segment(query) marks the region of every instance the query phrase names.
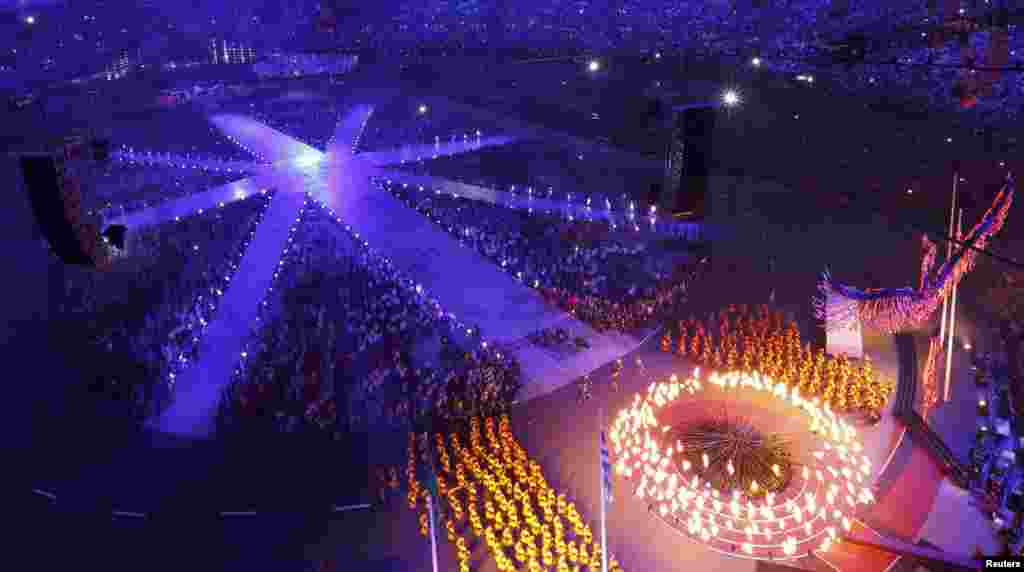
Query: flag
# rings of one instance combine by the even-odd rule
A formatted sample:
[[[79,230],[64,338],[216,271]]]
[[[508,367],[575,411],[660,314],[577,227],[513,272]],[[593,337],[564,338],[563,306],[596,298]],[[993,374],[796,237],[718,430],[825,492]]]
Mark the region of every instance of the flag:
[[[609,460],[609,456],[605,431],[600,431],[600,453],[601,473],[603,490],[603,494],[609,503],[613,502],[612,475],[611,465]]]

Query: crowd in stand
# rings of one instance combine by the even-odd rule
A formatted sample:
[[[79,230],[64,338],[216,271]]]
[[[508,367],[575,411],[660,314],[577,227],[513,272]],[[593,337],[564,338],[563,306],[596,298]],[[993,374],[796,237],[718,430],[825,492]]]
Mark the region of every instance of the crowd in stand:
[[[1004,555],[1020,556],[1024,551],[1024,530],[1021,517],[1024,494],[1024,472],[1019,462],[1021,429],[1017,415],[1020,410],[1018,370],[1013,361],[1017,357],[1005,338],[993,351],[985,352],[972,351],[971,364],[977,396],[975,430],[964,468],[967,473],[968,485],[982,514],[991,520],[1004,546]],[[1013,333],[1005,325],[999,333],[1004,338]],[[1013,344],[1018,341],[1014,335]]]
[[[284,54],[272,54],[253,65],[253,69],[260,78],[266,79],[270,78],[299,77],[314,75],[336,75],[348,73],[354,69],[358,61],[357,57],[349,55],[302,54]]]
[[[564,221],[552,216],[515,210],[396,184],[389,185],[385,182],[382,186],[432,220],[462,242],[471,246],[524,283],[540,289],[548,299],[600,329],[634,330],[653,320],[660,312],[678,303],[696,266],[681,266],[677,257],[642,242],[632,241],[599,225]]]
[[[983,122],[991,124],[1015,119],[1020,112],[1014,107],[1006,105],[1006,96],[1020,91],[1023,86],[1020,74],[1004,73],[993,83],[988,95],[961,93],[955,89],[961,79],[957,66],[961,65],[961,46],[952,43],[936,48],[922,48],[908,52],[900,62],[908,68],[914,68],[913,73],[892,74],[892,64],[871,64],[859,65],[841,74],[827,75],[845,89],[854,90],[877,90],[878,97],[884,97],[895,88],[904,90],[905,98],[922,97],[922,103],[934,105],[946,109],[971,109],[970,113]],[[780,71],[794,73],[806,73],[810,66],[790,61],[780,61],[771,66]],[[828,73],[824,70],[816,73]]]
[[[770,0],[740,7],[730,3],[627,2],[614,14],[597,15],[607,26],[591,26],[596,14],[592,9],[555,14],[559,27],[579,31],[576,43],[544,33],[544,17],[503,32],[503,40],[517,45],[530,44],[536,53],[519,55],[523,59],[573,55],[573,50],[582,47],[642,52],[678,49],[697,55],[728,54],[745,64],[755,54],[760,66],[792,76],[816,77],[815,85],[830,84],[861,93],[877,91],[879,98],[916,99],[933,109],[968,109],[973,118],[992,124],[1018,118],[1022,107],[1018,102],[1024,83],[1022,73],[1004,72],[992,81],[977,82],[986,72],[969,73],[961,66],[1004,67],[1018,65],[1024,53],[1024,43],[1005,17],[1000,21],[998,9],[1008,10],[1011,3],[1001,0],[962,4],[958,2],[935,3],[922,0],[897,4],[879,1],[856,2]],[[410,25],[403,31],[388,33],[391,44],[431,45],[445,42],[452,29],[466,29],[468,23],[447,20],[434,14],[421,15],[412,9],[408,14]],[[851,39],[851,30],[869,38],[887,38],[881,46],[865,46],[864,61],[831,56],[832,46]],[[1006,49],[996,56],[990,52],[993,22],[1006,33]],[[417,15],[434,22],[428,31],[415,24]],[[469,36],[466,41],[485,41]],[[462,21],[473,16],[460,15]]]
[[[236,264],[270,197],[262,195],[199,214],[130,233],[125,255],[117,258],[106,273],[54,263],[62,268],[64,284],[54,295],[52,306],[57,312],[50,320],[55,336],[71,355],[83,356],[82,368],[93,381],[90,389],[125,404],[132,416],[140,419],[153,415],[167,405],[176,372],[197,357],[198,342],[206,322],[212,319],[219,294],[226,286],[225,278]]]
[[[295,236],[297,247],[286,255],[274,293],[263,308],[254,347],[226,394],[220,416],[222,430],[260,427],[292,432],[309,426],[334,431],[365,427],[406,427],[477,412],[499,410],[512,399],[518,387],[518,371],[511,357],[494,348],[464,352],[447,338],[445,325],[417,287],[401,277],[386,261],[373,253],[321,209],[311,208],[304,214]]]
[[[921,98],[923,103],[940,108],[967,110],[977,119],[987,123],[1003,122],[1019,118],[1020,106],[1007,104],[1010,97],[1020,94],[1024,79],[1017,73],[990,74],[987,70],[969,73],[961,66],[968,65],[997,68],[1012,65],[1024,48],[1018,35],[990,27],[989,17],[995,14],[1000,2],[986,2],[984,7],[953,15],[922,8],[903,10],[903,17],[886,21],[889,28],[907,24],[920,32],[921,36],[900,46],[887,46],[889,57],[883,62],[869,54],[866,63],[854,62],[846,66],[837,66],[832,61],[823,67],[808,63],[820,50],[821,42],[794,43],[783,33],[772,48],[784,51],[787,55],[781,58],[763,57],[765,65],[776,71],[795,74],[817,73],[846,89],[862,92],[876,91],[879,97],[885,97],[895,92],[904,94],[904,99]],[[794,21],[787,21],[786,29],[815,29],[806,24],[815,18],[815,12],[793,11]]]
[[[934,109],[968,109],[973,118],[992,124],[1018,118],[1022,106],[1014,103],[1023,91],[1024,75],[1010,71],[987,77],[984,69],[970,74],[964,66],[1003,67],[1018,65],[1024,53],[1024,42],[1009,24],[1007,13],[1010,3],[1000,0],[963,4],[956,2],[937,3],[921,0],[896,4],[878,1],[837,3],[831,0],[814,0],[796,3],[783,0],[771,0],[741,7],[726,3],[627,2],[614,14],[598,15],[609,25],[593,27],[594,11],[570,11],[557,15],[559,27],[578,30],[578,42],[543,34],[543,18],[503,33],[503,41],[534,45],[536,54],[519,56],[523,59],[571,55],[574,47],[623,50],[635,49],[639,53],[678,48],[697,55],[728,54],[743,62],[758,54],[758,65],[794,77],[817,77],[807,84],[827,83],[860,93],[876,91],[879,98],[916,99]],[[404,30],[389,34],[389,43],[423,45],[444,41],[448,29],[466,29],[466,22],[456,23],[430,13],[428,18],[434,23],[429,31],[413,24]],[[863,62],[854,57],[846,61],[831,48],[856,36],[854,30],[866,38],[889,38],[880,46],[864,45]],[[1003,34],[1005,49],[992,50],[992,32]],[[408,14],[415,23],[415,9]],[[615,32],[628,28],[628,35]]]

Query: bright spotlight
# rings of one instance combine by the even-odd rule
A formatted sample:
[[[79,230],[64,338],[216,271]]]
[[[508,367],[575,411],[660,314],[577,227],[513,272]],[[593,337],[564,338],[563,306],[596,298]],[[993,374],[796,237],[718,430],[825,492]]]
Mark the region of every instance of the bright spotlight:
[[[588,65],[588,70],[591,72],[595,72],[599,70],[600,68],[600,62],[597,60],[591,60]]]
[[[30,25],[34,24],[35,22],[35,17],[30,15],[25,18],[25,22]]]
[[[426,113],[428,109],[426,105],[422,104],[418,106],[418,111],[421,115]]]
[[[761,64],[761,60],[759,57],[756,57],[752,58],[751,63],[754,67],[759,67]]]
[[[306,168],[314,166],[321,161],[323,157],[318,153],[308,153],[299,156],[295,160],[295,165],[301,168]]]
[[[739,94],[736,90],[730,89],[724,92],[722,96],[722,100],[725,105],[729,107],[733,107],[739,104],[742,101]]]

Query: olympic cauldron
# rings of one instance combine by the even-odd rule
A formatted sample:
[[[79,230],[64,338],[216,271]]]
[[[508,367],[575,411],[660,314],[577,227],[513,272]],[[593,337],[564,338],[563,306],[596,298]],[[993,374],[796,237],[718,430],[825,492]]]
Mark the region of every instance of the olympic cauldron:
[[[741,558],[768,560],[793,560],[810,555],[814,551],[825,551],[840,540],[840,535],[851,528],[855,510],[875,501],[870,489],[872,466],[856,436],[855,430],[817,399],[803,399],[797,390],[763,376],[733,372],[709,375],[707,382],[726,392],[751,391],[767,394],[789,406],[795,414],[804,416],[816,446],[801,467],[795,467],[789,484],[781,491],[764,494],[737,490],[717,490],[687,462],[672,462],[681,445],[667,442],[670,427],[659,421],[658,412],[704,389],[698,368],[685,381],[672,374],[668,381],[656,382],[634,397],[632,405],[617,413],[609,431],[617,474],[633,481],[633,493],[650,504],[651,512],[690,539],[720,553]]]

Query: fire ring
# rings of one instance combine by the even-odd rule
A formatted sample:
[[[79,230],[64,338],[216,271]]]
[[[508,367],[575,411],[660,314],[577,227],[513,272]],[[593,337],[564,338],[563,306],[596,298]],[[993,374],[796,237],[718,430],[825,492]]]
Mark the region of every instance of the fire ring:
[[[718,552],[735,557],[764,560],[794,560],[828,548],[839,540],[841,531],[850,531],[853,515],[860,506],[875,502],[870,489],[872,466],[856,436],[856,431],[816,398],[809,400],[800,397],[798,390],[754,373],[711,373],[706,383],[735,400],[739,391],[768,397],[777,405],[797,415],[800,427],[804,427],[803,446],[791,459],[776,441],[741,423],[714,423],[707,417],[697,438],[684,444],[668,419],[676,406],[701,404],[690,398],[706,390],[697,370],[683,382],[675,374],[667,381],[651,383],[646,392],[636,393],[632,405],[616,414],[609,432],[616,473],[632,481],[633,494],[649,503],[650,512],[692,540]],[[739,467],[758,467],[765,464],[777,479],[774,487],[756,482],[756,478],[734,478]],[[745,460],[743,449],[762,446],[780,457],[754,452]],[[708,427],[722,427],[721,432],[709,437]],[[728,471],[728,476],[709,474],[717,470]],[[734,488],[718,490],[725,482]],[[726,444],[716,443],[707,440],[724,439]]]

